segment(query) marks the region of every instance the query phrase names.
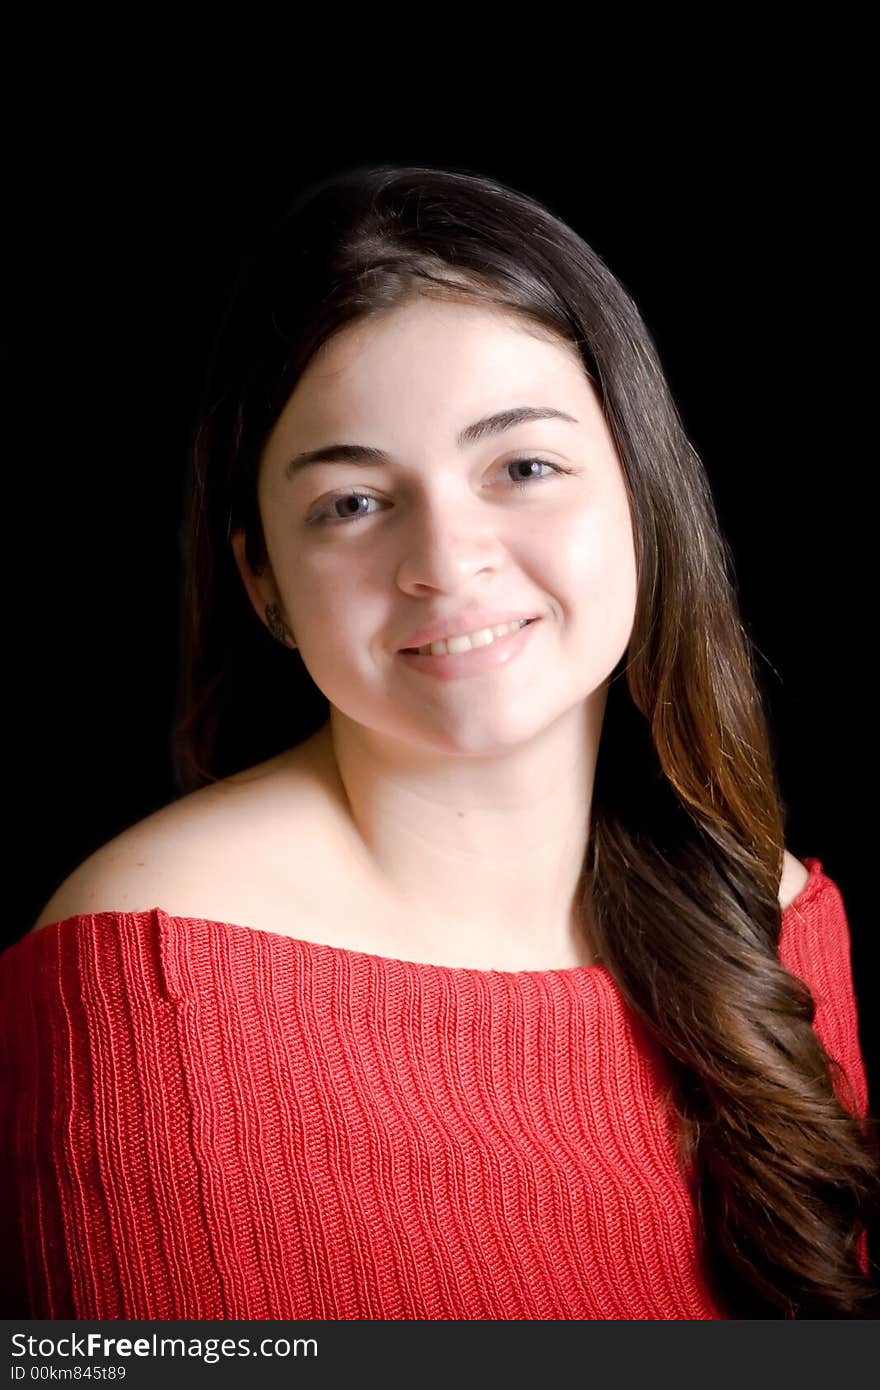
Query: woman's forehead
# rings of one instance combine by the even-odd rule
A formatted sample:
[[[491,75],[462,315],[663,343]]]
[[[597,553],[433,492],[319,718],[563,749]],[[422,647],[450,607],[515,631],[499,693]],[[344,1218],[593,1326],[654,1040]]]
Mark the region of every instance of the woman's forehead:
[[[317,356],[343,358],[354,356],[373,345],[385,345],[401,338],[437,337],[488,338],[541,343],[558,351],[575,351],[571,342],[524,313],[492,303],[471,299],[464,300],[418,295],[398,305],[373,312],[343,327],[325,343]]]
[[[575,345],[513,315],[481,306],[426,302],[396,307],[344,328],[326,343],[305,369],[284,410],[288,419],[319,413],[326,428],[338,414],[346,424],[352,411],[369,419],[377,407],[404,412],[407,402],[424,401],[451,415],[479,408],[494,396],[518,397],[560,396],[591,389],[591,383]],[[563,401],[549,402],[564,409]]]

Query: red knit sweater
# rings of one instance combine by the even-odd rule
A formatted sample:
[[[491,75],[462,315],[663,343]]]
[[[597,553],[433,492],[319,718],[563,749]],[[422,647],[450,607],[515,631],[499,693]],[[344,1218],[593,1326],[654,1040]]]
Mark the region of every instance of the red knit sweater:
[[[657,1096],[663,1071],[604,966],[510,972],[444,967],[387,958],[219,922],[176,917],[156,909],[74,916],[25,937],[0,955],[0,1127],[10,1159],[0,1198],[0,1251],[10,1259],[2,1316],[94,1319],[712,1319],[724,1316],[709,1300],[696,1260],[693,1205],[675,1163],[673,1134]],[[815,993],[815,1030],[847,1074],[859,1114],[868,1108],[843,902],[818,859],[807,860],[810,880],[784,915],[779,959]]]

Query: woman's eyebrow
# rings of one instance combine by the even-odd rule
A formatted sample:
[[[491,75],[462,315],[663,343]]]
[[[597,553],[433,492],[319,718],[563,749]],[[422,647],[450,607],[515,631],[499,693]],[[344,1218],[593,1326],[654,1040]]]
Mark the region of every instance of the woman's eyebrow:
[[[580,422],[565,412],[551,406],[517,406],[494,413],[465,427],[458,435],[457,444],[460,449],[494,434],[499,434],[521,424],[545,418],[557,419],[576,424]],[[332,463],[366,465],[386,464],[392,461],[391,457],[380,449],[365,445],[338,443],[296,454],[285,466],[284,477],[289,480],[311,465]]]

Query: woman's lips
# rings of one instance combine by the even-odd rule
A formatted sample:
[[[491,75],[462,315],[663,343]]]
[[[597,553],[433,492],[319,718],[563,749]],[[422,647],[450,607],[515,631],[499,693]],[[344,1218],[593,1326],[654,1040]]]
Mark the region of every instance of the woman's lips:
[[[424,655],[408,650],[399,651],[398,656],[415,671],[442,681],[447,681],[481,675],[509,664],[529,643],[532,631],[542,620],[536,617],[525,626],[494,640],[491,644],[460,653],[449,653],[437,656]]]

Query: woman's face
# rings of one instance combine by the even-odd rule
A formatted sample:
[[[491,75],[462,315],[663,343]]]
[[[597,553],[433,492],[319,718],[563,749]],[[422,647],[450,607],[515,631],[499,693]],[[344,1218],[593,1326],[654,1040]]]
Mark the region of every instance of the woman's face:
[[[597,396],[573,348],[534,334],[516,318],[466,303],[421,299],[342,331],[310,362],[266,444],[257,491],[271,567],[260,581],[246,571],[240,536],[235,539],[236,559],[257,612],[279,601],[309,674],[337,711],[367,729],[439,751],[476,755],[501,751],[536,735],[601,689],[628,645],[634,619],[637,577],[631,520],[623,472]],[[520,633],[458,658],[453,678],[440,678],[443,656],[412,663],[400,650],[436,619],[447,634],[484,628],[484,616],[541,618]],[[502,429],[464,432],[477,421],[524,406],[559,412]],[[339,444],[370,447],[372,458],[296,462],[298,455]]]

